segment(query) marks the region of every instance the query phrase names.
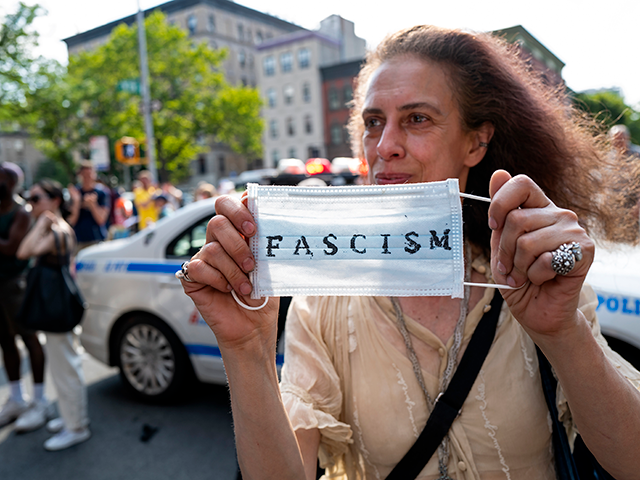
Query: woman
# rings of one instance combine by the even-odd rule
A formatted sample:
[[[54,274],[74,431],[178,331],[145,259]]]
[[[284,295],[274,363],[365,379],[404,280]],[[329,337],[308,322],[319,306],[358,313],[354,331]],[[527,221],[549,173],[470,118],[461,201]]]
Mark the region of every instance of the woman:
[[[90,437],[86,387],[84,381],[81,358],[76,349],[73,332],[59,334],[47,333],[46,351],[49,362],[52,379],[58,395],[58,407],[62,418],[51,420],[47,425],[48,430],[58,432],[44,443],[44,448],[50,451],[62,450],[89,439]],[[35,224],[23,240],[17,252],[17,257],[23,259],[38,257],[38,262],[45,262],[59,266],[59,257],[67,262],[76,245],[74,230],[63,218],[68,214],[64,202],[62,188],[56,181],[42,180],[31,187],[29,194],[29,202],[32,207],[31,214],[36,220]],[[58,251],[55,236],[57,236],[60,246]]]
[[[542,391],[535,345],[547,356],[559,380],[558,402],[562,419],[572,440],[577,430],[602,465],[617,478],[632,478],[640,469],[635,438],[640,434],[640,374],[606,346],[595,317],[596,295],[583,284],[596,249],[587,231],[618,241],[636,242],[637,218],[619,208],[609,181],[615,167],[607,162],[606,144],[573,109],[564,95],[543,84],[505,43],[486,34],[419,26],[390,35],[369,57],[359,76],[350,128],[356,151],[368,160],[368,182],[382,185],[459,179],[461,191],[493,198],[490,207],[464,202],[465,236],[470,252],[466,260],[471,282],[505,284],[519,289],[499,291],[505,298],[493,344],[459,416],[452,422],[447,441],[426,465],[418,478],[495,479],[554,479],[555,475],[548,411]],[[314,478],[317,456],[331,478],[385,478],[415,441],[429,414],[428,400],[437,398],[449,373],[448,356],[460,358],[495,289],[472,287],[463,300],[440,297],[373,298],[369,297],[295,298],[289,311],[282,385],[279,390],[274,358],[276,301],[270,300],[264,309],[250,312],[240,309],[229,293],[232,289],[251,305],[248,275],[255,263],[245,240],[257,231],[251,215],[241,202],[225,196],[216,201],[217,215],[209,223],[206,246],[184,267],[183,286],[215,333],[223,356],[230,385],[239,460],[245,478]],[[578,242],[583,255],[574,254],[575,267],[566,273],[551,264],[558,246]],[[406,341],[397,327],[403,323],[410,334]],[[415,375],[409,351],[419,364]]]

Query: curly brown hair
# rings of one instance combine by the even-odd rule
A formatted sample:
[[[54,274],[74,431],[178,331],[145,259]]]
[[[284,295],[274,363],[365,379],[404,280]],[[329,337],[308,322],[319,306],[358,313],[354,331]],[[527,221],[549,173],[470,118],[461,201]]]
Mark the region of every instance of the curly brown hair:
[[[574,106],[564,87],[551,86],[521,58],[519,47],[487,33],[476,33],[429,26],[415,26],[387,36],[376,49],[370,52],[358,76],[349,126],[354,154],[362,159],[362,138],[364,127],[361,113],[369,78],[383,62],[402,56],[411,56],[437,63],[443,67],[451,83],[455,99],[461,112],[462,129],[472,132],[488,121],[494,126],[495,132],[483,160],[470,170],[465,192],[488,197],[490,176],[498,169],[504,169],[512,175],[525,174],[534,180],[557,206],[575,211],[586,230],[601,238],[615,242],[638,243],[638,217],[636,208],[629,208],[629,198],[635,207],[637,195],[638,162],[620,158],[611,147],[602,126]],[[487,225],[488,205],[471,201],[464,204],[465,236],[473,243],[489,251],[490,231]]]

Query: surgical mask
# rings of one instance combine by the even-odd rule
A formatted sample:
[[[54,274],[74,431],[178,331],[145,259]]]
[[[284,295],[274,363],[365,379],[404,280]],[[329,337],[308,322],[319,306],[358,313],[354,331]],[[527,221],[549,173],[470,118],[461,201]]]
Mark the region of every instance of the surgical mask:
[[[425,296],[449,296],[462,299],[464,292],[464,248],[463,243],[461,198],[457,178],[444,181],[428,183],[378,186],[300,187],[247,185],[248,207],[257,225],[257,233],[249,243],[257,264],[250,276],[253,284],[252,298],[298,295]]]

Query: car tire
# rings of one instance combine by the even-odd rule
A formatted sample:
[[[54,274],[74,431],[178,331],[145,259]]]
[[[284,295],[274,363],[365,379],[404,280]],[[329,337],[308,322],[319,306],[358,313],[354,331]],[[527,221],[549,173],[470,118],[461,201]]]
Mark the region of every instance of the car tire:
[[[117,362],[123,382],[134,395],[141,399],[162,402],[176,400],[178,393],[183,391],[193,376],[193,370],[185,347],[170,327],[160,320],[150,315],[141,315],[129,319],[120,328],[116,346]]]

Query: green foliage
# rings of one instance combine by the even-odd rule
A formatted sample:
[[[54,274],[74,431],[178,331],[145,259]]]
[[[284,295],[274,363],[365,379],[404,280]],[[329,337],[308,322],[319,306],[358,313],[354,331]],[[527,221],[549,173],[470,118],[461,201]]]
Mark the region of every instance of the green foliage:
[[[225,80],[220,67],[227,52],[212,49],[205,43],[193,43],[184,31],[168,23],[163,13],[155,12],[145,20],[147,41],[151,99],[157,108],[152,111],[158,172],[161,180],[179,181],[189,175],[189,163],[200,153],[206,150],[206,146],[196,140],[203,135],[212,134],[216,141],[227,143],[236,151],[245,155],[259,155],[262,124],[259,116],[260,99],[256,89],[230,86]],[[72,87],[84,91],[80,106],[86,114],[85,125],[87,135],[107,134],[113,142],[124,135],[144,139],[145,135],[140,96],[117,89],[118,84],[124,80],[140,78],[137,26],[120,25],[113,32],[108,42],[93,50],[71,57],[68,69]]]
[[[30,88],[34,88],[34,83],[38,66],[39,59],[32,57],[31,51],[37,44],[38,34],[31,30],[31,26],[37,15],[41,14],[43,10],[38,5],[28,6],[21,2],[16,12],[5,15],[0,26],[0,123],[15,118],[17,106],[24,100],[24,91]]]
[[[180,181],[189,176],[190,162],[208,147],[198,139],[211,135],[215,141],[226,143],[237,152],[253,159],[261,154],[262,121],[259,116],[261,103],[257,89],[230,86],[225,80],[220,66],[227,52],[211,49],[206,43],[194,43],[183,30],[168,23],[163,13],[157,12],[148,16],[145,21],[152,102],[156,107],[152,113],[157,163],[160,180]],[[66,69],[52,61],[40,66],[38,88],[27,91],[20,119],[37,140],[36,144],[48,157],[58,162],[71,177],[74,167],[71,153],[78,149],[86,151],[90,137],[94,135],[108,135],[113,157],[115,141],[124,136],[131,136],[144,141],[145,133],[140,96],[117,88],[120,82],[139,78],[138,37],[137,27],[122,25],[115,28],[107,42],[95,49],[72,56]],[[119,171],[115,164],[112,157],[112,171]]]
[[[616,124],[625,124],[629,129],[633,143],[640,144],[640,113],[625,103],[624,98],[614,91],[602,91],[591,94],[583,93],[579,93],[575,95],[578,107],[591,114],[608,128]]]

